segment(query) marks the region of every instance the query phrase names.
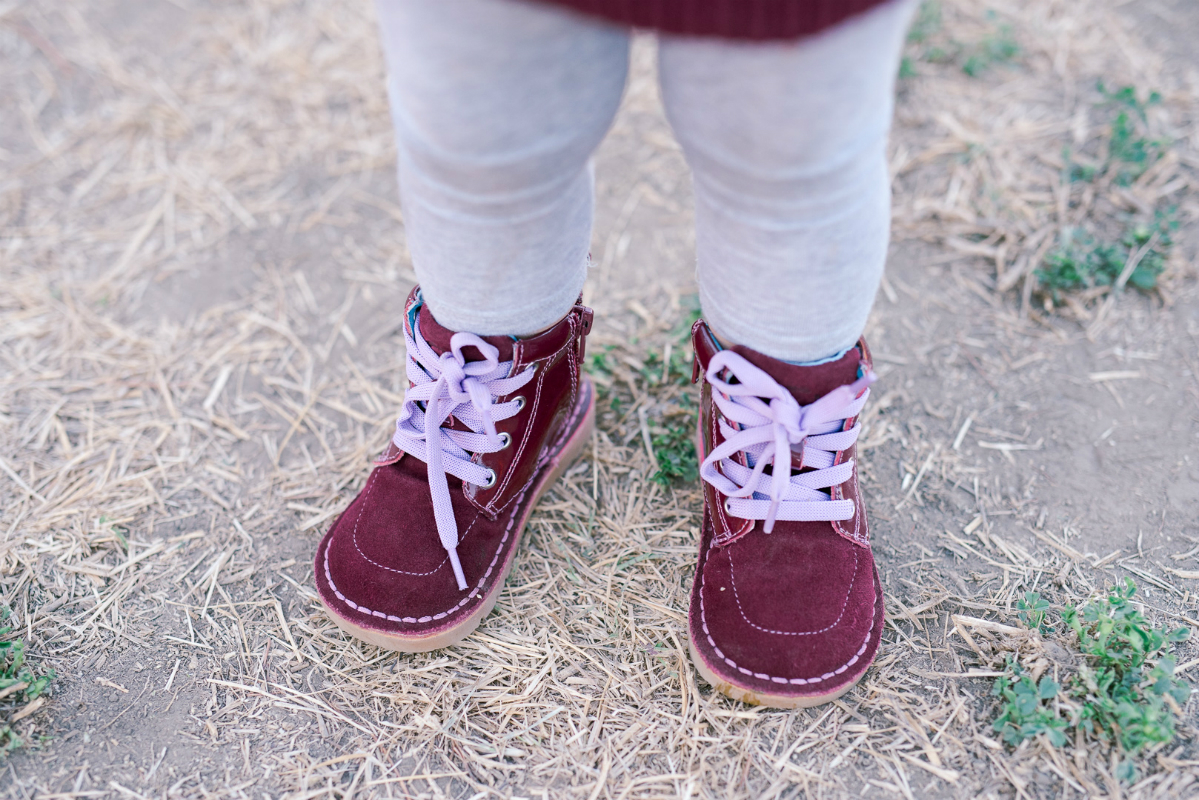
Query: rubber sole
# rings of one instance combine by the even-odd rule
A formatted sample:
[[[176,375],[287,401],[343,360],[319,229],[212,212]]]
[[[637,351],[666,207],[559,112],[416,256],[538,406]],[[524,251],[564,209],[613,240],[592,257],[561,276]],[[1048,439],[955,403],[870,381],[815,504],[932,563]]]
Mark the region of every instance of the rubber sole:
[[[534,488],[532,497],[519,524],[515,541],[499,576],[476,610],[454,626],[426,636],[400,636],[362,627],[342,617],[321,598],[322,605],[336,625],[351,636],[385,649],[408,653],[427,652],[447,647],[457,643],[474,631],[495,606],[515,559],[524,527],[541,497],[585,450],[594,430],[595,420],[595,393],[588,377],[582,376],[581,385],[587,385],[587,407],[578,426],[550,461]]]
[[[864,663],[856,673],[852,673],[847,682],[827,693],[802,695],[787,695],[762,692],[744,687],[725,677],[720,676],[705,660],[694,645],[694,636],[689,627],[688,648],[692,661],[698,672],[715,690],[735,700],[748,704],[783,709],[808,708],[823,705],[839,698],[857,685],[873,663],[877,653]],[[876,613],[881,615],[885,613],[881,600],[876,597]],[[881,631],[881,625],[877,628]]]
[[[865,669],[846,684],[834,691],[823,695],[789,696],[757,692],[734,684],[718,676],[707,665],[689,638],[688,646],[692,661],[698,672],[715,690],[735,700],[751,705],[783,709],[808,708],[819,706],[837,699],[852,689],[865,673]]]

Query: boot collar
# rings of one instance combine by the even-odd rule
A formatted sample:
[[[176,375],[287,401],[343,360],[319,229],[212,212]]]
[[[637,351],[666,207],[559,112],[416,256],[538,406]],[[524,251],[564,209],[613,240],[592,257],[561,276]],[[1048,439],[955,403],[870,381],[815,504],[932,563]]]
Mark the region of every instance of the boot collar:
[[[527,338],[518,339],[505,335],[483,336],[484,341],[498,348],[500,361],[514,360],[514,370],[526,365],[543,359],[559,351],[568,340],[580,334],[585,335],[589,332],[591,321],[591,309],[577,305],[564,318],[548,330]],[[405,325],[418,324],[423,339],[437,352],[442,353],[450,349],[450,341],[455,332],[437,322],[428,304],[424,300],[417,286],[409,295],[405,310]]]
[[[736,345],[731,349],[765,372],[790,391],[800,405],[809,405],[839,386],[850,384],[872,368],[870,355],[864,340],[860,339],[858,343],[837,360],[813,366],[798,366],[766,355],[742,345]],[[692,334],[695,356],[693,367],[693,382],[698,382],[706,370],[711,358],[722,349],[703,320],[699,320],[693,325]]]

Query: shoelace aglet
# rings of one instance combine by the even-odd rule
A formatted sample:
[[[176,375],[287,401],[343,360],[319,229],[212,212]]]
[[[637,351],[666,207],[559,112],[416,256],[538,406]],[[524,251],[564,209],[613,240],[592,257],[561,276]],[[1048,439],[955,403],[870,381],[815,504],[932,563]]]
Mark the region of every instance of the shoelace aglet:
[[[460,591],[464,591],[468,588],[460,561],[455,547],[448,549],[448,556]]]
[[[770,506],[769,505],[767,516],[764,522],[764,533],[771,534],[776,519],[777,513],[780,503],[779,499],[772,499]]]

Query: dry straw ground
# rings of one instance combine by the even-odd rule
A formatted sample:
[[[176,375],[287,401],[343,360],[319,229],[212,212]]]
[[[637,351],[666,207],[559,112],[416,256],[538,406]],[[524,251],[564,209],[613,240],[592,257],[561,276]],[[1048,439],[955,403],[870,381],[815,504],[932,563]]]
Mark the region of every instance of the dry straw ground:
[[[657,105],[651,41],[639,40],[624,110],[600,155],[600,209],[588,297],[599,313],[592,352],[607,350],[606,407],[592,450],[540,506],[498,609],[466,643],[441,653],[397,656],[343,637],[315,604],[309,560],[318,535],[360,486],[403,397],[396,311],[413,280],[395,195],[385,93],[369,5],[361,0],[257,0],[243,4],[145,1],[92,3],[0,1],[0,400],[0,601],[11,607],[35,664],[59,671],[53,694],[35,707],[0,707],[29,745],[1,762],[0,793],[12,797],[834,797],[1181,796],[1199,791],[1194,702],[1187,706],[1177,745],[1149,753],[1137,786],[1117,784],[1112,753],[1090,741],[1058,753],[1037,740],[1014,751],[995,741],[990,675],[1010,651],[1034,669],[1058,670],[1063,648],[1014,627],[1014,599],[1035,588],[1058,604],[1080,600],[1127,574],[1137,577],[1151,618],[1196,626],[1195,537],[1199,536],[1199,304],[1194,279],[1199,169],[1199,71],[1192,51],[1199,20],[1188,0],[1139,4],[1076,0],[946,0],[934,39],[950,49],[942,61],[913,46],[914,77],[902,80],[895,138],[896,245],[871,329],[883,376],[865,435],[865,478],[888,598],[886,645],[861,686],[833,706],[788,713],[735,705],[695,678],[683,638],[700,505],[694,486],[656,486],[649,445],[691,390],[645,365],[688,352],[677,334],[690,312],[692,250],[687,174]],[[1099,233],[1172,205],[1182,225],[1160,293],[1084,294],[1046,311],[1031,273],[1065,227],[1082,223]],[[1166,156],[1130,185],[1064,180],[1064,147],[1101,163],[1110,119],[1096,80],[1163,93],[1147,119]],[[967,77],[961,61],[1008,30],[1020,51]],[[1178,654],[1187,675],[1195,649]]]

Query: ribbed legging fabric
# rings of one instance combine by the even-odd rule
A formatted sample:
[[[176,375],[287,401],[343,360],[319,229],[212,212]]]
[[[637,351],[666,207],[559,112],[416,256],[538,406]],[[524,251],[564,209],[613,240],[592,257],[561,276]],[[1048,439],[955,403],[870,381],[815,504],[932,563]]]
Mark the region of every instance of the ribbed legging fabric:
[[[389,94],[397,141],[399,182],[408,243],[422,291],[436,319],[448,328],[482,334],[528,334],[550,325],[569,311],[585,281],[592,225],[594,176],[591,158],[619,107],[628,69],[630,30],[552,6],[508,0],[378,0],[380,26],[389,73]],[[863,330],[883,269],[889,236],[890,194],[885,149],[892,114],[895,74],[914,0],[894,0],[816,35],[789,42],[754,43],[670,35],[659,36],[659,70],[665,111],[692,171],[696,210],[697,274],[704,316],[718,335],[774,357],[799,362],[818,360],[851,347]]]

